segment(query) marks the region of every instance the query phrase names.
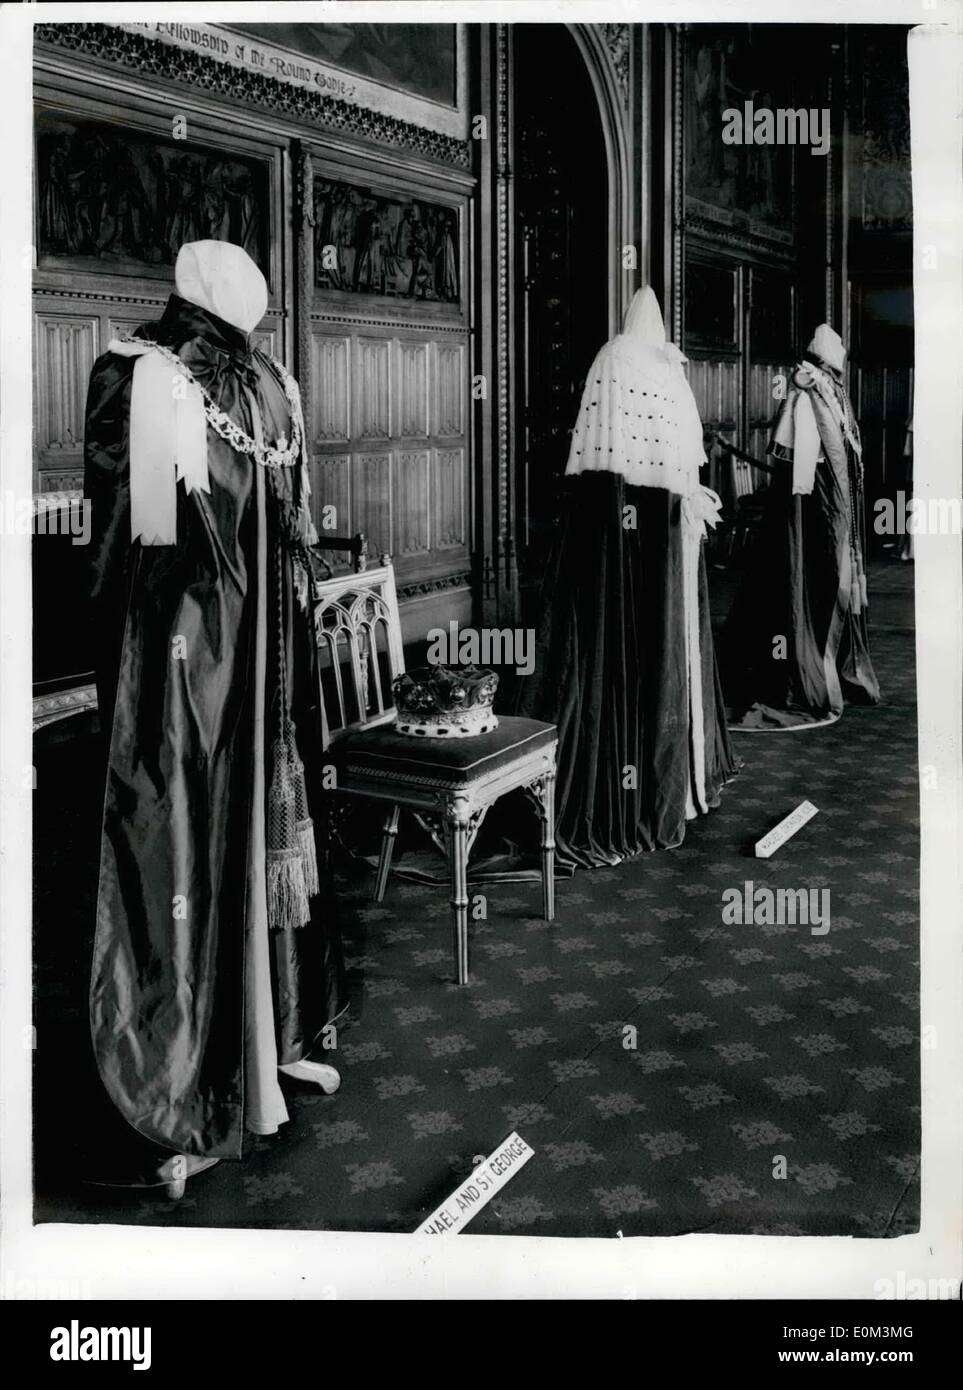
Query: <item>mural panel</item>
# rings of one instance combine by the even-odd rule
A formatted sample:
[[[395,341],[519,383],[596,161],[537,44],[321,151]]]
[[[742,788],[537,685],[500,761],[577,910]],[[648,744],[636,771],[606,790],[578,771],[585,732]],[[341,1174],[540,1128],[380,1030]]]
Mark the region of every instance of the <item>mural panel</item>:
[[[365,186],[314,178],[315,285],[319,288],[459,305],[460,301],[459,223],[456,209],[414,198],[375,192]]]
[[[687,214],[721,222],[778,241],[792,242],[795,148],[783,145],[723,144],[723,112],[728,109],[744,110],[745,102],[752,102],[754,110],[794,107],[793,85],[785,64],[784,37],[764,32],[776,26],[739,26],[694,25],[687,28],[685,38],[685,185]]]
[[[282,23],[232,24],[232,29],[315,60],[428,100],[453,107],[456,103],[456,25],[391,23],[375,24],[338,24]]]
[[[41,112],[36,124],[37,218],[38,266],[56,268],[65,265],[83,270],[168,276],[182,243],[204,239],[226,240],[244,247],[269,278],[269,173],[263,162],[154,136],[110,124],[57,118]]]

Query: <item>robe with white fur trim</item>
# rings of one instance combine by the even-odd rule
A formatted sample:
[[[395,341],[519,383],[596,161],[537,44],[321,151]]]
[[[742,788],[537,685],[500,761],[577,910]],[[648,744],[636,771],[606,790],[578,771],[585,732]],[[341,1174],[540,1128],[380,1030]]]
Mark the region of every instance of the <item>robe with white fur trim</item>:
[[[556,722],[559,731],[556,842],[562,867],[595,867],[613,864],[644,851],[680,845],[687,821],[719,805],[721,788],[735,771],[724,724],[710,624],[702,539],[718,519],[719,499],[698,481],[704,455],[698,410],[682,369],[683,355],[671,344],[627,330],[602,347],[589,371],[570,447],[562,513],[541,589],[542,620],[536,647],[541,655],[519,698],[520,713]]]
[[[775,423],[769,451],[777,470],[764,496],[765,512],[741,585],[720,636],[720,657],[730,725],[747,730],[790,729],[835,721],[846,703],[876,703],[881,698],[868,643],[864,501],[859,433],[839,370],[815,357],[798,365]]]

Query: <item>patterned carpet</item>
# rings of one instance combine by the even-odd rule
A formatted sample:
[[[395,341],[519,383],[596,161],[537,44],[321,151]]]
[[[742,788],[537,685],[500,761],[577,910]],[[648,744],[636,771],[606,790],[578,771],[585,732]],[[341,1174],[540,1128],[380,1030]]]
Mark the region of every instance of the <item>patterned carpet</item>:
[[[254,1139],[242,1164],[224,1163],[192,1181],[180,1204],[147,1195],[97,1195],[76,1185],[73,1152],[91,1112],[83,1097],[83,921],[90,912],[92,829],[82,776],[65,779],[60,749],[57,802],[38,796],[38,987],[37,1220],[410,1231],[514,1128],[535,1148],[535,1157],[470,1224],[471,1232],[607,1237],[698,1232],[895,1236],[917,1229],[919,1208],[918,833],[912,567],[881,561],[871,572],[871,641],[886,703],[876,709],[850,709],[827,730],[736,737],[744,767],[714,814],[692,826],[682,848],[558,883],[558,922],[541,921],[538,883],[486,884],[487,919],[474,923],[471,985],[451,985],[446,893],[436,888],[393,880],[383,906],[370,903],[371,875],[353,867],[340,886],[354,995],[351,1014],[330,1054],[345,1078],[336,1097],[292,1092],[290,1122],[278,1137]],[[723,925],[722,892],[752,879],[756,887],[830,889],[831,929],[817,936],[805,925]],[[820,814],[769,862],[750,858],[752,843],[805,798]],[[713,575],[715,606],[724,609],[727,586]]]

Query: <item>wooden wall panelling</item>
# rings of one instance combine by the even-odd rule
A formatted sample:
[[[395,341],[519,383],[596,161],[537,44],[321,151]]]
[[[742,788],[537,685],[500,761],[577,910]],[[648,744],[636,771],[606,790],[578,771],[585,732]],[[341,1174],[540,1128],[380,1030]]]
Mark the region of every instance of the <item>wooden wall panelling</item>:
[[[397,404],[397,432],[403,439],[427,439],[431,431],[429,416],[430,375],[429,360],[431,344],[424,340],[396,339],[394,343],[396,380],[395,397]]]
[[[395,449],[391,480],[393,492],[394,538],[393,552],[400,558],[425,555],[432,549],[430,493],[430,454],[428,449]]]
[[[253,344],[259,350],[269,356],[283,360],[283,350],[279,352],[278,332],[276,328],[265,327],[255,331],[252,337]]]
[[[301,253],[311,341],[308,388],[312,460],[318,513],[335,489],[349,497],[350,529],[366,533],[372,553],[382,550],[393,555],[402,592],[469,571],[470,545],[467,504],[470,493],[468,386],[470,327],[470,289],[467,252],[468,200],[448,175],[434,179],[400,162],[390,171],[361,157],[334,157],[311,148],[302,197],[312,211],[302,227]]]
[[[886,492],[891,493],[906,486],[907,462],[905,452],[907,426],[912,414],[912,386],[913,368],[895,364],[887,370],[884,397],[884,458],[883,481]]]
[[[438,344],[427,331],[389,337],[366,324],[346,336],[340,326],[316,324],[313,332],[309,425],[316,523],[320,530],[325,505],[335,505],[341,534],[345,525],[368,534],[371,548],[392,552],[401,573],[446,562],[436,551],[468,551],[466,426],[467,418],[466,345],[462,342]],[[371,459],[383,451],[387,461],[377,482]],[[390,499],[377,495],[379,485],[390,493]],[[458,480],[450,476],[455,466],[462,470]],[[350,481],[345,479],[345,459],[349,460]]]
[[[465,549],[468,541],[468,517],[465,454],[464,448],[438,448],[433,451],[433,545],[438,550]]]
[[[44,468],[62,469],[82,466],[85,406],[87,385],[93,363],[100,352],[101,321],[98,315],[38,312],[35,317],[36,387],[36,446],[38,462]]]
[[[912,368],[901,364],[886,366],[857,364],[854,369],[855,381],[853,401],[861,433],[864,466],[872,487],[872,498],[883,495],[892,496],[905,485],[906,475],[905,447],[907,426],[912,413]],[[867,508],[872,500],[867,497]]]
[[[130,336],[134,330],[145,324],[156,321],[161,315],[162,309],[160,305],[145,305],[141,313],[132,313],[128,310],[120,311],[111,311],[106,316],[107,329],[104,340],[104,350],[111,339]]]
[[[353,376],[351,369],[352,339],[341,333],[332,334],[315,332],[311,336],[311,359],[309,369],[311,386],[310,399],[310,418],[312,438],[318,444],[345,444],[351,439],[352,382]]]
[[[853,403],[860,429],[864,464],[870,495],[878,495],[883,492],[885,479],[885,445],[886,433],[884,425],[885,381],[885,368],[877,365],[861,365],[857,362],[854,367],[855,390]]]
[[[735,442],[738,431],[741,368],[738,361],[695,358],[689,361],[687,373],[705,430],[717,432]],[[715,449],[708,452],[708,461],[702,471],[702,478],[705,483],[719,492],[725,502],[730,489],[728,480],[729,466],[727,459]]]
[[[323,542],[325,533],[342,536],[354,534],[359,528],[356,523],[352,501],[352,461],[350,453],[333,453],[320,455],[314,454],[310,457],[310,468],[312,493],[311,502],[312,518]]]
[[[490,383],[491,408],[475,406],[471,409],[472,497],[476,521],[473,536],[475,592],[475,621],[486,626],[498,623],[500,587],[494,558],[498,541],[500,473],[508,464],[499,454],[501,434],[495,389],[500,373],[500,353],[508,353],[508,343],[495,311],[507,224],[501,214],[500,165],[504,142],[497,123],[507,104],[508,72],[508,44],[504,25],[480,25],[476,49],[475,108],[499,138],[476,142],[476,167],[479,176],[478,193],[474,201],[471,244],[472,252],[472,276],[476,322],[471,344],[471,372]]]
[[[787,385],[792,367],[784,363],[764,363],[752,362],[749,367],[748,378],[748,429],[746,451],[765,461],[773,422],[781,401],[774,394],[779,376]],[[767,476],[760,470],[753,470],[757,487],[766,486]]]
[[[391,338],[360,336],[354,339],[353,382],[351,394],[354,407],[353,435],[363,442],[387,440],[392,437],[392,401]]]
[[[392,455],[390,450],[384,449],[376,452],[356,452],[352,458],[351,485],[354,518],[352,527],[362,530],[368,538],[370,551],[374,555],[393,552],[392,480]]]
[[[445,438],[451,438],[463,436],[466,430],[466,344],[457,342],[435,343],[433,347],[433,366],[434,400],[432,433]]]

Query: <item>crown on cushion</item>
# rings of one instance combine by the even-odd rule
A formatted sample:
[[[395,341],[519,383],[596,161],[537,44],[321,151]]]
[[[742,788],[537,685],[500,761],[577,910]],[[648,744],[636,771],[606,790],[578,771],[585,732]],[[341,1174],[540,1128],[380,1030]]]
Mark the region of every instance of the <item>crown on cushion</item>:
[[[453,668],[440,666],[418,668],[397,676],[392,685],[396,708],[395,728],[399,733],[435,738],[464,738],[491,732],[499,724],[492,708],[499,678],[494,671],[468,666]]]

